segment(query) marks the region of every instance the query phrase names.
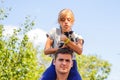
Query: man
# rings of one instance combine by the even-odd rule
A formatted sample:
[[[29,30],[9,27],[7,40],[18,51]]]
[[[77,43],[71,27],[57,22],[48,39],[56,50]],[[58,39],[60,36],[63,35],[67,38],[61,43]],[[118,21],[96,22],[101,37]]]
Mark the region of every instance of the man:
[[[55,68],[57,76],[56,80],[67,80],[68,78],[69,73],[71,68],[72,68],[73,64],[72,58],[73,56],[72,52],[73,54],[73,51],[68,49],[69,48],[60,48],[60,50],[59,48],[55,54],[55,57],[53,63],[55,66]],[[52,75],[52,74],[51,73],[51,75]]]

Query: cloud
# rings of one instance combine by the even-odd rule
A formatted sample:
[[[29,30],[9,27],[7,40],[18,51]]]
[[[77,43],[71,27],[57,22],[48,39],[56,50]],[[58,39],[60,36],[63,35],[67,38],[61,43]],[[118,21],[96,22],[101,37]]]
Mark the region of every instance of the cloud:
[[[27,33],[28,36],[31,42],[34,42],[32,43],[36,46],[40,46],[42,49],[45,44],[47,37],[46,36],[46,32],[44,30],[40,29],[33,29]],[[3,35],[6,36],[11,36],[13,33],[13,29],[17,29],[20,27],[16,26],[14,26],[6,25],[8,26],[4,26],[5,31],[3,31]],[[19,35],[18,37],[22,36],[23,35]]]
[[[13,29],[19,29],[17,28],[19,27],[10,25],[8,26],[4,26],[5,31],[3,31],[3,35],[6,36],[11,36],[13,33]]]
[[[39,45],[43,47],[44,44],[45,46],[46,38],[47,40],[46,33],[44,30],[39,29],[36,29],[32,30],[28,32],[28,37],[31,39],[29,40],[33,42],[35,46],[39,46]]]

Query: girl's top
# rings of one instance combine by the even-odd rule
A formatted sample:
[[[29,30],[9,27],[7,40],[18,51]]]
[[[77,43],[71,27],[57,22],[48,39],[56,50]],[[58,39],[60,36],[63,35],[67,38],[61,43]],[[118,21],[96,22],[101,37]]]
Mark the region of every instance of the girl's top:
[[[63,43],[61,40],[60,42],[61,30],[60,28],[54,28],[46,35],[49,36],[51,40],[53,40],[52,48],[58,48],[59,47],[61,43]],[[82,39],[83,40],[82,36],[79,35],[74,32],[73,31],[72,35],[68,36],[71,37],[74,42],[77,42],[78,39]],[[75,60],[76,59],[75,52],[73,52],[73,60]],[[53,54],[49,54],[51,58],[52,57],[54,60],[54,52]]]

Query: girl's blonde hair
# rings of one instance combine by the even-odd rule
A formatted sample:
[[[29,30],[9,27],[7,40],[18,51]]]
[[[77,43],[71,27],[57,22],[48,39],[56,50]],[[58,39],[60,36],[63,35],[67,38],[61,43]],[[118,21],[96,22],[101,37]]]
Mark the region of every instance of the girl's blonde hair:
[[[69,15],[71,19],[71,22],[74,23],[75,19],[74,20],[74,15],[72,11],[73,10],[68,9],[64,9],[60,11],[58,17],[58,22],[62,21],[61,20],[61,19],[66,18],[67,15]]]

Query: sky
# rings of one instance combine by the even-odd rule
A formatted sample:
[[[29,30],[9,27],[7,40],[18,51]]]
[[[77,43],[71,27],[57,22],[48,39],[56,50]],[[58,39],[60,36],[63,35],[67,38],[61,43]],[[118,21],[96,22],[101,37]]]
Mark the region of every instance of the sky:
[[[35,42],[35,44],[40,43],[45,44],[45,39],[44,34],[54,27],[59,27],[57,20],[59,11],[65,8],[69,8],[70,9],[74,12],[75,18],[75,22],[73,26],[73,31],[83,36],[85,42],[84,45],[83,54],[88,55],[90,54],[99,56],[101,59],[106,60],[110,63],[112,64],[111,71],[110,75],[109,75],[107,80],[120,80],[120,62],[119,64],[120,58],[120,13],[120,0],[53,0],[55,1],[47,0],[13,0],[5,0],[5,1],[2,5],[0,2],[0,7],[11,7],[12,9],[9,13],[9,14],[8,18],[3,21],[0,22],[1,23],[6,25],[7,27],[12,28],[12,26],[20,26],[20,24],[24,22],[24,18],[27,16],[31,16],[35,21],[36,24],[32,31],[30,32],[33,36],[33,32],[37,36],[35,37],[40,36]]]

